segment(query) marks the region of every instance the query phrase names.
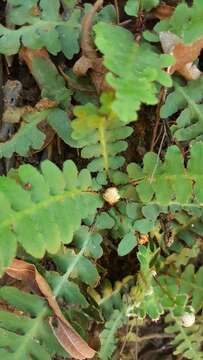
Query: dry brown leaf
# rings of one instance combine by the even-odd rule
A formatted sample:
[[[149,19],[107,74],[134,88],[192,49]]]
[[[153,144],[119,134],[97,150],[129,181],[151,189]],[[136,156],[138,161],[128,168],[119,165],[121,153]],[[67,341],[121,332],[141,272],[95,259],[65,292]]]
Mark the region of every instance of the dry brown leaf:
[[[95,355],[95,351],[91,348],[89,346],[74,329],[68,321],[64,317],[52,291],[48,284],[43,277],[39,273],[34,265],[26,262],[22,260],[14,259],[10,267],[6,268],[6,273],[10,276],[18,280],[24,281],[30,285],[33,290],[39,294],[44,296],[49,304],[55,315],[54,317],[50,318],[50,324],[53,331],[59,342],[62,346],[73,358],[81,360],[87,358],[91,358]],[[56,319],[57,327],[55,328],[52,323],[53,319]]]
[[[173,13],[175,9],[175,7],[169,5],[163,4],[162,4],[158,6],[154,9],[153,13],[158,19],[163,20],[169,18]]]
[[[201,76],[201,72],[193,62],[198,58],[203,47],[203,37],[188,45],[183,44],[182,39],[176,35],[168,31],[169,32],[162,32],[159,34],[162,47],[165,53],[172,54],[176,60],[175,64],[171,66],[168,70],[170,74],[177,72],[181,74],[186,80],[195,80]]]
[[[32,73],[32,62],[34,57],[44,58],[50,62],[51,65],[55,67],[55,66],[50,59],[47,50],[43,48],[44,49],[40,49],[34,50],[29,48],[25,48],[25,47],[21,49],[19,55],[20,59],[24,61],[28,67],[31,73]]]

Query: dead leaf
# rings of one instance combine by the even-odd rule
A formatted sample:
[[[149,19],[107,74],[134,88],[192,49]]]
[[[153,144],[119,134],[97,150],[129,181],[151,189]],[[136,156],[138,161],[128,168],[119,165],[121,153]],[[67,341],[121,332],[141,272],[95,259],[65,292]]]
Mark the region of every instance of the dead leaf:
[[[168,70],[170,74],[177,72],[181,74],[185,79],[190,80],[195,80],[201,76],[201,72],[193,62],[198,58],[203,47],[203,37],[188,45],[185,45],[180,37],[168,31],[169,32],[160,32],[159,37],[160,35],[160,41],[164,52],[170,54],[174,56],[176,60],[175,64],[171,66]]]
[[[44,296],[56,316],[50,318],[50,324],[53,331],[59,342],[62,346],[73,358],[81,360],[87,358],[91,358],[95,355],[95,351],[91,348],[89,346],[74,329],[68,321],[64,317],[52,291],[48,284],[43,277],[39,273],[34,265],[26,262],[22,260],[14,259],[10,267],[6,268],[6,273],[10,276],[18,280],[24,281],[30,285],[33,290],[39,294]],[[55,328],[52,323],[55,318],[58,326]]]
[[[55,66],[52,62],[46,49],[40,49],[34,50],[29,48],[25,48],[25,47],[21,49],[19,55],[20,59],[24,61],[28,67],[31,73],[32,73],[32,62],[34,57],[44,58],[49,61],[52,65],[52,66],[56,67]]]
[[[163,4],[162,4],[158,6],[153,10],[153,13],[158,19],[163,20],[169,18],[173,13],[175,9],[175,7],[169,5]]]

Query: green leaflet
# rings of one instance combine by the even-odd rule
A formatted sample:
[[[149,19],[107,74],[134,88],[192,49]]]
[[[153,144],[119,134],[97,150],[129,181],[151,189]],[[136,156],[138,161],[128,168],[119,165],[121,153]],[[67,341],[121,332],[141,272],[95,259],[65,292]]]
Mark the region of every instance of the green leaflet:
[[[129,127],[120,122],[116,114],[110,110],[113,96],[111,93],[104,93],[101,97],[101,106],[99,109],[94,105],[89,103],[82,106],[75,106],[74,111],[75,118],[71,123],[73,131],[72,133],[72,137],[75,142],[77,147],[82,148],[81,155],[83,158],[90,159],[95,158],[89,163],[88,168],[91,172],[100,172],[105,171],[109,176],[111,170],[119,169],[124,163],[124,158],[117,154],[127,149],[127,142],[123,141],[134,131]]]
[[[46,121],[55,131],[60,138],[67,144],[71,146],[75,146],[75,142],[71,137],[72,130],[70,125],[70,121],[66,112],[59,108],[44,110],[42,111],[30,113],[25,114],[22,118],[23,121],[19,129],[10,140],[0,144],[0,158],[5,157],[9,158],[15,153],[25,157],[31,149],[38,150],[42,148],[46,138],[45,133],[37,127],[42,123]]]
[[[203,266],[199,268],[197,272],[195,273],[194,265],[190,264],[186,268],[182,273],[180,277],[180,290],[181,292],[186,294],[190,294],[192,299],[191,305],[195,310],[197,312],[201,309],[203,308]]]
[[[203,14],[203,2],[200,0],[193,0],[192,6],[188,6],[185,1],[176,6],[175,10],[172,15],[167,19],[161,21],[155,26],[154,30],[158,32],[166,31],[170,31],[178,35],[183,39],[184,43],[191,43],[201,37],[203,33],[203,26],[202,22]]]
[[[202,99],[203,83],[203,78],[201,77],[195,81],[190,81],[185,87],[175,82],[175,89],[172,93],[167,96],[166,102],[161,109],[161,117],[165,119],[181,110],[181,114],[177,117],[176,124],[171,127],[171,130],[175,138],[180,141],[198,141],[203,139],[203,113],[202,115],[203,106],[201,103]]]
[[[68,20],[63,20],[59,12],[59,1],[53,1],[41,0],[39,10],[35,12],[37,10],[38,2],[37,0],[29,0],[25,2],[22,0],[17,2],[12,0],[7,2],[10,6],[9,17],[10,22],[17,25],[26,25],[14,30],[8,29],[2,25],[0,27],[0,53],[10,55],[17,53],[20,47],[20,43],[22,40],[23,45],[35,49],[39,49],[45,46],[49,52],[54,55],[58,54],[61,50],[67,58],[71,60],[75,53],[79,53],[79,43],[78,45],[80,30],[80,21],[81,13],[79,9],[74,9]]]
[[[2,287],[0,290],[0,299],[13,306],[17,309],[26,313],[22,316],[4,311],[0,311],[0,332],[1,336],[0,343],[1,350],[5,352],[6,356],[10,359],[9,355],[16,359],[23,359],[27,360],[30,358],[39,360],[52,359],[56,354],[63,357],[67,356],[53,335],[48,322],[51,311],[44,300],[37,296],[26,293],[14,288],[8,287]],[[86,315],[85,319],[86,323],[88,314],[85,309],[90,305],[80,290],[78,283],[79,281],[91,286],[95,286],[99,279],[99,275],[94,264],[90,259],[102,255],[102,250],[98,255],[98,250],[95,257],[95,239],[99,247],[98,239],[98,234],[89,232],[86,227],[82,227],[75,233],[72,245],[75,247],[75,251],[67,249],[55,256],[51,257],[55,263],[59,272],[46,271],[46,278],[52,289],[56,299],[63,299],[66,305],[71,305],[72,310],[82,308]]]
[[[101,348],[99,354],[99,358],[102,360],[106,360],[111,359],[111,357],[113,353],[116,348],[117,343],[116,334],[118,330],[123,324],[125,321],[125,317],[123,313],[118,311],[119,310],[114,310],[110,318],[106,323],[104,329],[100,335],[101,343]]]
[[[145,10],[147,11],[151,10],[151,9],[159,4],[159,0],[127,0],[125,7],[125,11],[128,15],[133,16],[137,16],[139,11]]]
[[[175,334],[175,339],[171,341],[171,344],[175,346],[176,350],[174,351],[174,355],[182,354],[186,359],[199,360],[203,360],[203,354],[200,348],[203,338],[202,327],[201,323],[199,324],[195,324],[191,327],[187,328],[183,327],[179,319],[174,316],[172,312],[166,317],[165,321],[168,324],[164,331],[169,334]]]
[[[26,360],[30,359],[30,358],[38,360],[50,360],[56,353],[60,356],[66,356],[66,355],[54,336],[48,323],[47,318],[51,313],[45,301],[38,296],[29,294],[14,287],[9,287],[5,286],[0,289],[0,299],[13,306],[17,309],[24,312],[24,315],[19,315],[12,312],[0,311],[0,354],[4,355],[5,359]]]
[[[106,77],[108,83],[115,91],[115,99],[112,104],[112,109],[123,122],[129,122],[137,118],[137,113],[142,103],[150,105],[154,105],[158,102],[157,93],[157,85],[158,83],[164,86],[171,86],[172,84],[170,77],[163,69],[172,64],[174,59],[171,56],[158,54],[152,47],[145,43],[137,45],[132,34],[124,28],[100,22],[93,27],[96,35],[95,42],[97,47],[104,54],[104,64],[109,71]]]
[[[144,158],[144,164],[143,168],[133,163],[128,165],[128,172],[130,180],[135,182],[136,190],[142,203],[151,203],[165,205],[180,204],[178,205],[193,207],[197,207],[201,206],[203,198],[202,185],[202,179],[203,169],[202,165],[203,145],[202,143],[196,143],[191,147],[190,158],[187,165],[187,168],[185,168],[183,157],[179,149],[175,146],[168,147],[164,162],[161,162],[157,155],[153,153],[147,153]]]
[[[59,250],[61,242],[66,244],[71,242],[74,232],[80,227],[81,219],[94,214],[97,208],[102,205],[99,195],[90,192],[91,182],[91,178],[88,171],[83,170],[78,176],[76,167],[72,161],[65,161],[62,173],[51,161],[44,161],[41,166],[42,175],[32,165],[24,165],[19,168],[16,173],[18,184],[15,180],[5,177],[0,177],[0,191],[1,203],[4,210],[0,216],[0,227],[1,273],[11,262],[16,250],[16,243],[19,242],[28,253],[36,257],[42,257],[46,251],[51,253],[55,253]],[[69,186],[71,178],[72,184]]]

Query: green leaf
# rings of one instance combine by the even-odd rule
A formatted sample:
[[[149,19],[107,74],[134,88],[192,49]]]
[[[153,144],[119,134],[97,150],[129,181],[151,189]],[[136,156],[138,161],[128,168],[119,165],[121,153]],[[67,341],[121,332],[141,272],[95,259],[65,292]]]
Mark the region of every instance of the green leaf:
[[[127,0],[125,7],[125,11],[128,15],[132,16],[136,16],[138,15],[138,11],[146,10],[147,11],[151,10],[151,9],[159,4],[159,0]]]
[[[201,160],[203,152],[203,143],[196,143],[191,148],[191,155],[186,168],[184,164],[184,159],[179,149],[175,146],[170,146],[166,152],[165,161],[160,161],[156,155],[151,153],[147,153],[144,158],[144,165],[143,169],[139,168],[139,172],[135,171],[136,165],[132,164],[128,165],[128,172],[131,182],[134,182],[136,190],[142,203],[147,205],[149,202],[154,205],[180,205],[182,206],[198,208],[203,199],[203,194],[201,185],[202,179],[203,169],[201,165]],[[196,206],[193,202],[194,199],[196,202]]]
[[[122,325],[125,319],[123,313],[118,311],[119,310],[114,310],[110,319],[106,322],[105,327],[105,328],[100,335],[101,342],[101,346],[99,354],[99,358],[102,360],[107,360],[112,358],[112,355],[115,349],[117,344],[116,333],[118,330]]]
[[[119,244],[118,249],[118,255],[120,256],[124,256],[128,254],[128,253],[132,251],[137,244],[137,239],[136,235],[132,233],[129,233],[125,235]]]
[[[182,86],[175,82],[175,90],[170,94],[168,96],[165,103],[161,109],[161,117],[166,119],[179,111],[181,111],[180,115],[176,118],[176,124],[171,127],[171,130],[175,138],[179,141],[197,141],[203,139],[202,135],[203,129],[203,117],[202,113],[203,105],[201,104],[202,98],[203,83],[203,79],[199,78],[198,80],[194,81],[190,81],[186,86]]]
[[[168,87],[172,85],[171,79],[163,69],[173,63],[172,57],[167,55],[160,55],[154,51],[152,47],[147,44],[138,45],[134,40],[133,35],[128,31],[122,27],[106,24],[101,22],[94,26],[94,30],[96,34],[95,42],[98,48],[104,55],[104,64],[110,72],[107,74],[106,79],[109,85],[115,89],[115,99],[112,104],[112,109],[122,121],[127,122],[137,119],[137,111],[140,109],[141,103],[152,105],[158,103],[156,82]],[[125,52],[122,47],[117,44],[125,44]]]
[[[166,31],[170,31],[178,35],[183,39],[184,43],[191,43],[198,39],[202,37],[203,31],[202,16],[203,18],[203,4],[201,0],[194,0],[191,6],[187,5],[185,2],[177,5],[172,15],[168,18],[159,22],[155,27],[156,32]]]
[[[55,253],[59,250],[61,242],[66,244],[71,242],[75,231],[80,227],[81,219],[94,214],[97,208],[101,206],[101,201],[98,195],[86,192],[79,187],[75,187],[71,189],[66,188],[66,176],[53,163],[46,161],[41,164],[42,174],[30,165],[22,165],[17,171],[16,175],[19,183],[12,179],[5,177],[0,177],[0,193],[5,210],[5,214],[0,216],[0,237],[2,240],[7,238],[7,241],[1,241],[1,254],[7,253],[7,257],[1,261],[1,273],[11,262],[16,250],[16,243],[19,242],[24,248],[26,252],[36,257],[42,257],[46,251],[51,253]],[[72,165],[68,162],[64,166],[66,174],[68,167],[71,169]],[[81,263],[81,268],[85,266],[85,261]],[[8,240],[10,243],[9,253],[8,251]],[[28,190],[25,184],[29,184]]]
[[[28,292],[23,292],[14,287],[2,287],[0,290],[0,299],[4,301],[18,310],[24,313],[20,315],[16,312],[7,312],[3,310],[0,311],[0,346],[6,359],[16,358],[14,360],[27,360],[31,357],[37,359],[35,360],[49,359],[58,354],[58,356],[66,356],[66,355],[54,336],[46,318],[50,315],[50,311],[43,299],[37,296],[26,293]]]
[[[41,0],[39,5],[41,10],[35,16],[34,8],[38,6],[38,1],[34,0],[29,0],[25,2],[22,0],[17,1],[9,0],[8,16],[11,23],[17,25],[23,25],[15,30],[8,29],[2,25],[0,27],[0,53],[8,55],[12,55],[18,52],[20,47],[21,41],[25,47],[36,49],[46,47],[51,54],[57,55],[61,50],[68,59],[72,59],[75,54],[79,52],[79,43],[81,10],[77,9],[73,10],[68,20],[62,20],[60,13],[60,4],[58,0],[53,0],[49,1],[45,0]]]
[[[115,223],[113,219],[108,213],[104,212],[103,212],[99,214],[98,214],[96,218],[96,221],[95,226],[96,226],[98,230],[105,229],[111,229],[114,225]]]
[[[122,166],[124,162],[124,158],[117,154],[127,149],[127,142],[123,140],[131,134],[133,130],[119,121],[117,116],[111,111],[111,106],[113,95],[110,93],[104,93],[101,97],[101,105],[100,109],[91,103],[86,104],[82,106],[74,106],[74,114],[76,117],[71,123],[73,131],[71,136],[77,144],[76,146],[82,149],[81,156],[86,159],[92,159],[87,168],[92,172],[103,172],[105,169],[106,174],[110,176],[115,170]]]

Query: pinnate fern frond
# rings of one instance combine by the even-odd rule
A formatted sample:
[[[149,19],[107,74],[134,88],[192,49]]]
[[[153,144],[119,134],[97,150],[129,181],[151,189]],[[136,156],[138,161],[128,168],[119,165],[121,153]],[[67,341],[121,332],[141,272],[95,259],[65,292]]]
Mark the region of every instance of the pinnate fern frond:
[[[59,248],[62,241],[64,244],[71,243],[74,232],[80,227],[81,219],[94,214],[97,208],[101,206],[102,202],[98,194],[91,192],[91,179],[89,171],[84,169],[78,174],[77,169],[72,161],[65,162],[62,173],[51,161],[44,161],[41,166],[42,174],[30,165],[24,165],[19,168],[15,174],[17,181],[8,177],[0,177],[0,195],[2,208],[4,209],[0,216],[0,247],[2,256],[1,259],[1,273],[10,263],[16,251],[17,242],[30,254],[36,257],[42,257],[46,251],[55,254]]]
[[[193,264],[189,264],[181,274],[180,279],[180,291],[183,293],[188,294],[191,298],[191,305],[196,312],[203,308],[203,266],[201,266],[195,273],[195,269]]]
[[[76,106],[74,109],[74,114],[76,117],[71,123],[73,130],[72,137],[77,143],[77,147],[83,148],[81,151],[81,157],[89,159],[95,158],[89,163],[88,168],[91,172],[100,172],[104,171],[108,176],[111,170],[115,170],[123,165],[125,160],[123,156],[117,155],[122,151],[126,150],[128,145],[125,140],[133,131],[131,127],[125,125],[119,120],[117,115],[111,110],[112,97],[111,93],[102,94],[101,101],[101,107],[98,109],[94,104],[88,104],[81,106]]]
[[[161,109],[161,117],[165,119],[173,115],[179,111],[181,111],[176,120],[176,124],[171,127],[171,130],[175,138],[180,141],[194,141],[203,140],[203,114],[202,116],[203,105],[201,104],[203,96],[202,97],[203,85],[203,77],[195,81],[190,81],[187,85],[183,86],[175,82],[175,89],[172,93],[167,96],[166,102]]]
[[[159,55],[152,47],[145,43],[140,45],[136,44],[133,35],[128,31],[121,27],[100,22],[93,27],[96,34],[95,43],[98,48],[104,56],[104,66],[110,71],[106,77],[107,82],[115,91],[115,99],[112,104],[112,109],[122,121],[127,122],[137,119],[137,113],[142,103],[150,105],[154,105],[158,102],[157,93],[157,83],[166,86],[171,86],[172,82],[169,75],[163,69],[173,63],[173,58],[169,55]],[[125,51],[123,51],[123,44],[125,44]]]
[[[20,0],[21,1],[8,0],[9,12],[8,14],[10,23],[17,25],[24,25],[14,30],[7,28],[2,25],[0,27],[0,53],[8,55],[16,54],[19,50],[21,43],[28,48],[39,49],[46,47],[50,54],[57,55],[61,50],[67,58],[71,59],[75,54],[79,52],[79,46],[80,22],[81,13],[79,9],[75,9],[68,20],[63,20],[60,14],[60,0],[53,1],[41,0],[42,1],[34,0],[26,1]]]
[[[106,323],[105,328],[100,335],[101,342],[101,346],[99,354],[99,358],[102,360],[106,360],[111,359],[113,353],[116,348],[116,347],[118,340],[116,336],[118,329],[122,326],[125,321],[125,316],[122,312],[118,312],[120,311],[115,309],[110,318]]]
[[[203,147],[203,143],[196,143],[191,148],[189,162],[188,160],[187,169],[184,164],[184,159],[179,149],[175,146],[170,146],[166,153],[165,160],[162,162],[156,154],[150,152],[145,155],[143,168],[134,163],[128,165],[128,172],[130,180],[135,184],[137,193],[142,203],[156,203],[169,206],[167,205],[177,204],[191,208],[193,207],[200,208],[203,200],[202,183],[203,168],[202,163]]]
[[[177,5],[172,15],[168,18],[161,21],[154,27],[157,32],[164,31],[170,31],[178,35],[183,39],[184,43],[191,43],[196,40],[202,37],[203,31],[202,16],[203,18],[203,4],[201,0],[193,0],[192,5],[187,5],[185,1]]]
[[[56,354],[63,357],[67,356],[53,335],[49,322],[49,317],[53,315],[51,310],[46,302],[40,297],[26,293],[15,288],[5,286],[0,289],[0,300],[9,305],[16,311],[11,312],[4,310],[0,311],[0,335],[1,333],[0,347],[5,354],[6,358],[25,359],[48,359],[53,358]],[[81,227],[75,234],[72,244],[72,250],[65,248],[56,255],[50,257],[55,264],[58,271],[53,272],[47,271],[45,275],[52,289],[53,295],[56,299],[62,299],[66,305],[71,305],[71,310],[83,308],[83,313],[89,305],[79,286],[80,282],[89,286],[95,286],[99,279],[99,275],[95,266],[91,260],[95,259],[95,239],[98,247],[102,239],[100,236],[90,231],[85,227]],[[65,314],[69,315],[68,310]]]
[[[203,340],[203,336],[202,325],[197,323],[190,327],[183,327],[181,320],[175,317],[172,313],[166,317],[166,323],[170,324],[165,328],[165,332],[169,334],[175,334],[175,338],[170,342],[177,349],[174,351],[174,355],[179,355],[179,354],[183,355],[186,359],[199,360],[203,360],[203,354],[201,350],[201,344]]]
[[[14,287],[3,286],[0,290],[0,299],[11,306],[16,310],[12,312],[1,310],[0,313],[0,354],[6,358],[4,359],[26,360],[30,359],[47,360],[51,358],[56,354],[62,356],[66,356],[66,355],[54,336],[46,318],[51,315],[51,311],[44,300],[39,296],[26,293]]]
[[[144,10],[148,11],[159,4],[159,0],[127,0],[126,3],[125,7],[125,11],[128,15],[133,16],[137,16],[139,11],[143,11]]]
[[[54,108],[52,109],[44,110],[40,111],[28,112],[22,116],[22,122],[18,131],[14,134],[12,138],[5,142],[0,142],[0,158],[4,157],[9,158],[15,153],[21,156],[26,156],[30,150],[40,150],[43,146],[46,140],[46,136],[43,130],[43,125],[47,124],[51,126],[51,127],[65,143],[74,146],[75,144],[71,136],[71,130],[70,121],[65,111],[59,108]]]

